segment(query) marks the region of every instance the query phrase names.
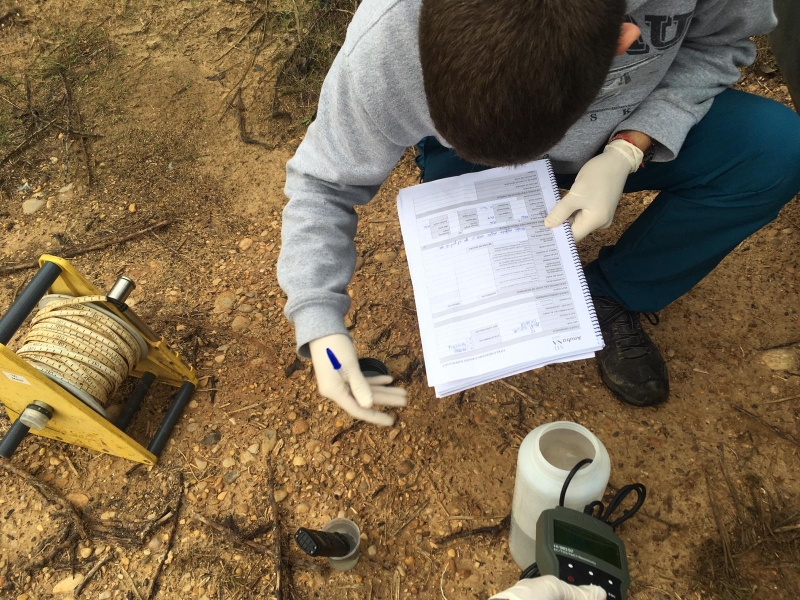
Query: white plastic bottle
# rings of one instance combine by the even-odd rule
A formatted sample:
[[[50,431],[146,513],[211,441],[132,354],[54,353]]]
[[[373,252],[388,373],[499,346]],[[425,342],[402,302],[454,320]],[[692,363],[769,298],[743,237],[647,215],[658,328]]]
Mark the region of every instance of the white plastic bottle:
[[[590,502],[601,499],[607,486],[610,474],[610,459],[606,449],[597,437],[584,427],[572,422],[561,421],[541,425],[529,433],[522,442],[519,451],[512,511],[509,546],[513,559],[522,570],[535,563],[535,541],[537,521],[542,511],[557,506],[564,481],[573,467],[582,459],[591,458],[593,462],[581,468],[572,479],[566,494],[565,506],[580,511]]]

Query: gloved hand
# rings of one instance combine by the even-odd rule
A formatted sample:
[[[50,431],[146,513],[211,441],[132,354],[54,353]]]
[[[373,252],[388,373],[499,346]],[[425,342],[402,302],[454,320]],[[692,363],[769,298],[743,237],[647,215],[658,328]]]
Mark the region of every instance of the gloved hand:
[[[599,587],[591,585],[587,586],[573,586],[551,575],[529,579],[522,579],[512,587],[494,596],[490,600],[606,600],[606,591]]]
[[[399,407],[406,406],[406,391],[401,388],[387,386],[393,380],[391,376],[385,375],[365,378],[360,369],[356,352],[351,337],[343,334],[334,334],[310,341],[309,348],[320,394],[332,400],[354,418],[378,425],[393,426],[394,420],[389,414],[372,409],[373,405]],[[341,365],[339,371],[335,370],[327,353],[329,348]]]
[[[575,241],[579,241],[597,228],[608,228],[611,224],[628,175],[634,173],[642,162],[644,152],[640,148],[622,139],[618,139],[609,143],[601,154],[588,161],[580,170],[569,193],[559,201],[543,222],[547,228],[552,228],[561,224],[569,219]]]

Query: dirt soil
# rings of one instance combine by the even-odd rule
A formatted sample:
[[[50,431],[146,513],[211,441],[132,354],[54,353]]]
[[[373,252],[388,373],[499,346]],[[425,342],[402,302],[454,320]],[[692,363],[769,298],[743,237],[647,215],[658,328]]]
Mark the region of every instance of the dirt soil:
[[[271,598],[277,595],[274,522],[282,549],[284,598],[428,598],[481,599],[512,584],[519,573],[509,555],[506,531],[439,544],[445,534],[499,524],[510,511],[517,449],[526,432],[545,422],[566,419],[586,425],[602,439],[612,458],[612,487],[640,480],[649,490],[644,510],[621,528],[632,570],[631,598],[660,600],[710,598],[796,598],[799,587],[800,399],[798,296],[800,289],[800,205],[795,199],[773,223],[743,243],[695,289],[660,313],[660,325],[648,329],[668,360],[673,392],[666,405],[642,410],[622,404],[603,387],[593,360],[553,366],[509,379],[473,390],[440,400],[426,384],[412,292],[395,206],[396,192],[419,178],[408,153],[371,204],[360,210],[359,263],[350,290],[354,305],[347,319],[360,354],[384,359],[409,391],[410,403],[391,430],[359,425],[317,394],[310,366],[297,360],[274,269],[279,251],[284,167],[313,116],[318,87],[355,7],[355,1],[270,0],[196,0],[176,2],[0,1],[0,311],[4,312],[34,271],[3,272],[8,265],[123,237],[166,219],[168,227],[74,258],[73,264],[103,289],[124,272],[138,283],[131,300],[139,314],[188,360],[195,354],[201,384],[155,469],[134,469],[125,460],[30,435],[12,461],[16,473],[0,466],[0,597],[18,600],[71,597],[75,582],[104,560],[80,593],[85,598],[146,598],[154,581],[154,598]],[[316,527],[339,514],[356,520],[363,531],[360,563],[344,575],[304,556],[290,538],[298,526]],[[790,104],[788,92],[763,39],[758,61],[745,75],[740,88]],[[617,237],[654,195],[625,195],[612,228],[593,235],[579,247],[585,261]],[[146,445],[173,391],[156,385],[129,432]],[[269,466],[274,469],[277,515],[270,506]],[[73,504],[87,531],[83,537],[65,507]],[[158,522],[182,498],[178,519]],[[118,412],[129,383],[109,408]],[[11,424],[1,416],[0,435]],[[18,348],[25,327],[10,345]]]

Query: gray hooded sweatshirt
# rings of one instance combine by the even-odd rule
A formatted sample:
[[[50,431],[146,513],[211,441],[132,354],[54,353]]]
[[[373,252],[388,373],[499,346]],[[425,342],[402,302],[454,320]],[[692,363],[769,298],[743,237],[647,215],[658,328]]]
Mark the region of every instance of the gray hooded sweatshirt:
[[[346,290],[357,260],[354,239],[358,220],[354,207],[369,202],[407,148],[429,135],[448,145],[436,131],[426,103],[418,45],[418,21],[422,0],[363,0],[348,29],[346,39],[323,84],[316,117],[294,157],[288,162],[285,192],[290,200],[283,211],[282,247],[278,263],[278,281],[288,297],[284,312],[295,326],[298,354],[308,358],[308,342],[323,336],[347,332],[343,320],[351,302]],[[708,112],[714,96],[739,79],[739,67],[753,63],[756,51],[748,36],[769,32],[776,24],[771,0],[628,0],[628,19],[638,25],[643,34],[624,55],[615,58],[603,86],[587,112],[570,128],[562,140],[547,153],[557,173],[575,173],[619,130],[639,130],[657,141],[654,161],[670,161],[677,155],[689,130]]]

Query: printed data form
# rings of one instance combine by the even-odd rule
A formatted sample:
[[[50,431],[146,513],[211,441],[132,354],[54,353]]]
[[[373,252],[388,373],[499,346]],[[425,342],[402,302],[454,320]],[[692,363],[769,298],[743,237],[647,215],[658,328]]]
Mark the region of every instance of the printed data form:
[[[572,240],[563,227],[548,229],[543,226],[544,217],[558,198],[546,161],[539,161],[521,167],[496,169],[402,189],[397,203],[414,289],[429,383],[437,387],[437,394],[454,386],[462,388],[572,357],[585,357],[603,345],[597,339],[593,307],[587,306],[585,284]]]

